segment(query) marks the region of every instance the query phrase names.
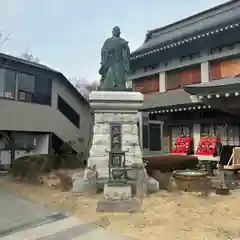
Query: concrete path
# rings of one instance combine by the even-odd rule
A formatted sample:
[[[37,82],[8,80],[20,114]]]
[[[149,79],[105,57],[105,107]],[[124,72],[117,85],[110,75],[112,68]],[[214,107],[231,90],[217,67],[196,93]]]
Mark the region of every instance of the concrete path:
[[[122,237],[98,227],[95,223],[90,224],[86,224],[76,217],[67,217],[63,214],[53,212],[47,208],[38,205],[19,196],[13,194],[4,189],[3,190],[0,185],[0,239],[3,240],[89,240],[93,239],[104,240],[130,240],[126,237]]]

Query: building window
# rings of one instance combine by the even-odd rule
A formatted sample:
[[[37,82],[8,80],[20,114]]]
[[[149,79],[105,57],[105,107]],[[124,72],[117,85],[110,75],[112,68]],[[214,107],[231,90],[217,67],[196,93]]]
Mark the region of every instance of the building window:
[[[208,137],[212,135],[212,130],[211,125],[207,124],[202,124],[200,130],[200,136],[203,137]]]
[[[149,126],[149,150],[152,151],[159,151],[163,148],[162,147],[161,137],[160,137],[162,133],[161,132],[162,128],[161,124],[150,123]]]
[[[176,142],[176,138],[183,137],[192,137],[192,128],[190,126],[186,126],[180,125],[182,126],[176,126],[172,127],[172,146],[175,146]]]
[[[34,135],[30,134],[16,134],[14,137],[14,143],[15,149],[33,149],[36,144],[36,140]]]
[[[20,72],[12,71],[14,70],[0,68],[0,97],[5,98],[22,101],[28,102],[32,102],[45,105],[51,105],[52,82],[52,79],[44,77],[36,76]],[[17,93],[17,96],[14,94]]]
[[[239,146],[240,144],[240,125],[235,125],[217,124],[202,124],[201,127],[201,137],[219,137],[222,145],[225,146],[225,145],[230,146]]]
[[[47,105],[51,105],[51,101],[52,85],[52,79],[41,76],[36,76],[35,79],[35,85],[34,102],[35,102],[39,104]]]
[[[0,69],[0,97],[13,99],[15,98],[16,80],[16,72],[8,69]]]
[[[18,76],[18,100],[22,101],[31,102],[33,101],[33,98],[35,86],[35,76],[23,73],[19,73]]]
[[[64,99],[59,96],[58,97],[58,108],[61,113],[70,121],[78,128],[80,127],[80,117],[78,113],[70,106],[68,104]]]

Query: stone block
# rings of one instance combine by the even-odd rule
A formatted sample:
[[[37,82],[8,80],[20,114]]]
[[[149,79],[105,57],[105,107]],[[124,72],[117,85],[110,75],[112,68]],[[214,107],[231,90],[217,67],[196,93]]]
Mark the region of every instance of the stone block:
[[[73,195],[85,195],[87,194],[89,185],[88,182],[84,181],[84,179],[78,178],[80,179],[76,179],[73,183],[73,186],[72,191]]]
[[[140,148],[139,144],[139,140],[137,123],[139,120],[138,109],[142,106],[143,102],[143,94],[136,92],[112,92],[94,91],[89,95],[90,104],[93,110],[94,114],[94,126],[92,142],[92,146],[90,151],[90,155],[88,161],[88,166],[96,165],[96,168],[100,178],[108,177],[109,153],[104,150],[110,150],[111,141],[110,136],[110,125],[113,123],[118,123],[122,124],[122,150],[125,151],[131,150],[128,152],[126,152],[126,164],[130,166],[134,163],[140,161],[142,157]]]
[[[149,176],[147,183],[147,192],[150,193],[154,193],[159,191],[159,185],[158,180],[157,182],[154,178],[150,177]]]
[[[163,189],[165,190],[172,191],[174,187],[173,184],[173,180],[172,173],[163,173],[159,170],[156,170],[152,171],[151,175],[159,184],[159,189]]]
[[[98,202],[96,211],[99,212],[127,212],[131,213],[140,211],[141,209],[141,202],[137,199],[134,198],[123,201],[117,201],[101,200]]]
[[[131,190],[131,186],[129,185],[116,185],[107,183],[105,184],[104,185],[104,198],[105,200],[116,201],[122,201],[131,199],[132,195]]]

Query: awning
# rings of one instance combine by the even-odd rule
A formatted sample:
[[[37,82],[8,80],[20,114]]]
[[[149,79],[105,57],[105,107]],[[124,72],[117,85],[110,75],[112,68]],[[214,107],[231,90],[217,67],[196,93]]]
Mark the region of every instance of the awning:
[[[200,101],[201,100],[205,97],[210,98],[214,95],[218,98],[222,96],[227,97],[235,95],[235,96],[239,96],[240,94],[240,77],[235,77],[216,80],[205,83],[189,85],[184,87],[184,89],[187,93],[198,96]]]
[[[199,104],[199,100],[194,96],[193,96],[187,92],[184,91],[184,89],[177,89],[175,90],[174,90],[162,93],[155,93],[150,96],[149,95],[144,99],[144,103],[142,109],[143,110],[165,109],[175,108],[177,107],[181,108],[183,106],[194,105]]]

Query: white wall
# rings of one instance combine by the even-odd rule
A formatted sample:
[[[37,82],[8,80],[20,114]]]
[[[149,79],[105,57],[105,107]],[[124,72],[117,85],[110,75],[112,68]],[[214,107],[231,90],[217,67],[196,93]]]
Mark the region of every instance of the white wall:
[[[49,134],[40,134],[42,135],[37,135],[36,138],[36,145],[35,149],[33,149],[32,153],[44,154],[48,154],[49,152],[49,136],[50,138]]]
[[[93,126],[92,125],[90,109],[87,106],[87,105],[80,101],[76,96],[66,89],[66,88],[61,82],[56,79],[53,79],[52,88],[52,107],[56,109],[57,109],[58,97],[59,94],[80,116],[80,133],[79,138],[84,138],[84,142],[85,144],[84,148],[87,147],[87,143],[89,142],[90,136],[90,130]]]

